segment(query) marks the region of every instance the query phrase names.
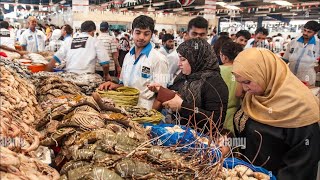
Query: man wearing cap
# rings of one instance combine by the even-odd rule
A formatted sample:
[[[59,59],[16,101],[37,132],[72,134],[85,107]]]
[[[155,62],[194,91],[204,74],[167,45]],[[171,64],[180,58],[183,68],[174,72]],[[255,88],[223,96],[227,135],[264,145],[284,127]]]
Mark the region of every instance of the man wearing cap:
[[[100,28],[101,34],[96,38],[98,39],[102,42],[103,46],[108,53],[109,62],[109,74],[112,76],[116,76],[116,74],[121,72],[121,68],[118,61],[118,44],[115,38],[109,34],[109,26],[107,22],[103,22],[100,24]],[[103,75],[102,68],[98,63],[96,67],[96,72],[101,75],[102,73]]]
[[[63,59],[66,61],[66,65],[65,70],[68,72],[72,72],[80,74],[85,73],[95,73],[95,67],[97,60],[103,68],[103,77],[107,80],[111,80],[109,73],[109,58],[106,50],[103,45],[101,41],[93,37],[96,30],[95,22],[91,21],[86,21],[81,24],[81,33],[77,36],[72,39],[72,38],[66,40],[61,47],[55,54],[53,58],[47,66],[47,71],[52,71],[56,63],[61,63]]]
[[[317,62],[317,58],[319,58],[320,48],[319,40],[315,36],[320,29],[319,23],[315,21],[308,21],[304,26],[302,32],[302,36],[291,41],[288,45],[285,53],[283,57],[285,61],[289,61],[289,65],[290,69],[300,80],[304,82],[308,85],[314,85],[316,80],[316,74],[315,67]]]

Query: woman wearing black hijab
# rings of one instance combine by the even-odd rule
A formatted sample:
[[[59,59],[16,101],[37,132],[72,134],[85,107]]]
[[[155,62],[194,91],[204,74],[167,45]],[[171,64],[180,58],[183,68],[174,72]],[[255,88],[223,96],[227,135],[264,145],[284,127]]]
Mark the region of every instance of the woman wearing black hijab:
[[[161,102],[163,106],[174,111],[178,111],[180,117],[177,121],[181,124],[184,125],[189,122],[192,127],[197,129],[198,132],[209,132],[209,130],[221,130],[226,113],[228,100],[228,89],[220,74],[220,71],[215,54],[210,45],[207,41],[199,38],[187,40],[179,46],[177,50],[180,59],[178,64],[181,72],[174,81],[173,85],[168,88],[174,90],[176,94],[171,91],[154,84],[149,84],[149,89],[159,92],[157,99]],[[211,118],[213,122],[212,126],[210,126],[208,117]],[[191,119],[190,122],[187,120]]]

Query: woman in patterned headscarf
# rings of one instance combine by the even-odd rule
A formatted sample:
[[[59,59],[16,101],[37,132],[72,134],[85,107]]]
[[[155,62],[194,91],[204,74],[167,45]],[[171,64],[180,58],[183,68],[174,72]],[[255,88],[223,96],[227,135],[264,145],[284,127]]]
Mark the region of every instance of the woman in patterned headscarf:
[[[180,59],[178,64],[181,72],[174,81],[173,85],[170,88],[178,93],[171,96],[171,100],[164,98],[162,99],[169,100],[162,103],[163,106],[174,111],[178,111],[181,118],[180,118],[178,123],[183,124],[187,124],[190,118],[190,125],[197,128],[198,132],[207,132],[210,130],[218,130],[215,128],[221,128],[223,124],[226,113],[228,100],[228,89],[220,74],[220,71],[215,54],[209,43],[205,40],[199,38],[187,40],[179,46],[177,50]],[[163,97],[164,88],[159,88],[158,95],[161,103],[161,97]],[[210,116],[214,124],[208,124]],[[166,94],[170,93],[166,90]],[[153,89],[151,84],[150,89]],[[191,119],[190,117],[194,115]]]
[[[320,159],[320,131],[318,123],[320,119],[319,116],[319,101],[303,83],[292,73],[287,65],[278,57],[269,50],[256,48],[251,48],[243,51],[237,56],[234,62],[232,71],[236,79],[242,86],[246,93],[243,100],[241,109],[235,115],[234,119],[235,129],[238,135],[246,138],[246,146],[243,153],[246,157],[256,165],[266,164],[263,166],[275,174],[279,180],[290,180],[288,179],[302,180],[306,179],[315,180],[316,178],[318,163]]]

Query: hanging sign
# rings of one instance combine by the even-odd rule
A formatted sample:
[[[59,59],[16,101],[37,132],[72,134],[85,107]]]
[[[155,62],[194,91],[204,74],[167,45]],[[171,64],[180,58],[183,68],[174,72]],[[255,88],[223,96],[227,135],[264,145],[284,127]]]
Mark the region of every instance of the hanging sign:
[[[72,0],[72,11],[83,12],[89,12],[89,0]]]

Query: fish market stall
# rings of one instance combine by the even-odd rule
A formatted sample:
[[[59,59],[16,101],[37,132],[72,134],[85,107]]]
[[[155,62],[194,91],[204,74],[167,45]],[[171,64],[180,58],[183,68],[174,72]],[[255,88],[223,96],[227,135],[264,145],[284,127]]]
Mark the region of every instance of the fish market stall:
[[[90,74],[78,75],[62,72],[56,73],[40,72],[32,74],[25,66],[16,61],[1,58],[1,133],[1,140],[7,140],[0,147],[1,160],[0,165],[0,179],[68,179],[72,180],[77,179],[168,179],[252,179],[276,179],[265,170],[231,157],[231,153],[223,151],[220,141],[221,135],[208,137],[197,133],[189,127],[185,126],[160,124],[163,114],[155,110],[148,110],[136,106],[139,91],[126,87],[121,88],[117,91],[103,92],[95,90],[101,81],[94,75]]]

